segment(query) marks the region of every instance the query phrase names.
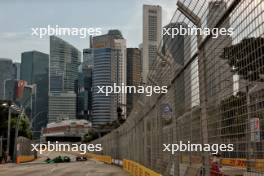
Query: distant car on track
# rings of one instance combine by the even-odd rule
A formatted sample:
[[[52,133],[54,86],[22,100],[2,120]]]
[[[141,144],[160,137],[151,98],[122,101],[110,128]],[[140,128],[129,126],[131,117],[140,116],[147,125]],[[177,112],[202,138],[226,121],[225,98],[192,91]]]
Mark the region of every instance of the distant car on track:
[[[76,159],[76,161],[87,161],[87,157],[85,156],[77,156]]]

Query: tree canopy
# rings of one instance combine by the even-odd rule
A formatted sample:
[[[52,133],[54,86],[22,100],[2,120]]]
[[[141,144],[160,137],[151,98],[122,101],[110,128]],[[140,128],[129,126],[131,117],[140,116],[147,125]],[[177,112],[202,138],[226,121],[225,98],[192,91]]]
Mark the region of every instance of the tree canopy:
[[[263,81],[263,78],[261,78],[261,75],[264,75],[264,38],[250,38],[242,40],[241,42],[235,45],[225,48],[222,57],[227,60],[232,69],[232,71],[236,73],[246,80],[253,81]]]
[[[5,102],[1,101],[0,102],[0,136],[7,137],[8,121],[8,107],[3,106],[1,105]],[[32,132],[30,128],[28,117],[24,116],[21,119],[19,127],[19,136],[28,137],[26,138],[31,138],[32,136]],[[17,113],[12,113],[11,116],[11,136],[13,136],[15,131],[14,129],[15,129],[17,121],[19,114]]]

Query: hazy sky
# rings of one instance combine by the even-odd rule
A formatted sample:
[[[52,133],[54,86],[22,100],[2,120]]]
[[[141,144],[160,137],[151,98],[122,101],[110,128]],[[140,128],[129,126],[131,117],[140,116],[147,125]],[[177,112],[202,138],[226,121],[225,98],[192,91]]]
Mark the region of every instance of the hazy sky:
[[[142,41],[142,14],[143,4],[159,5],[162,6],[163,24],[167,24],[171,18],[176,8],[176,0],[0,0],[0,58],[9,58],[20,62],[21,53],[25,51],[36,50],[49,53],[49,42],[48,37],[41,39],[36,36],[31,36],[31,28],[40,27],[47,27],[47,25],[65,27],[101,27],[104,34],[110,29],[119,29],[127,40],[127,47],[137,47]],[[89,38],[82,39],[78,36],[72,36],[70,37],[62,36],[62,38],[81,50],[89,47]]]

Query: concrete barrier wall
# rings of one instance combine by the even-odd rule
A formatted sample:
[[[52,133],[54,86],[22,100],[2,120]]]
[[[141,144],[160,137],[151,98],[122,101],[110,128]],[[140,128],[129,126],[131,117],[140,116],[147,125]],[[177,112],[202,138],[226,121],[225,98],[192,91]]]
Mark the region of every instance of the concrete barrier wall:
[[[27,162],[32,161],[35,159],[36,159],[36,153],[32,151],[31,152],[32,147],[32,145],[31,147],[32,142],[31,140],[24,137],[18,137],[17,142],[17,153],[16,162],[19,163]]]

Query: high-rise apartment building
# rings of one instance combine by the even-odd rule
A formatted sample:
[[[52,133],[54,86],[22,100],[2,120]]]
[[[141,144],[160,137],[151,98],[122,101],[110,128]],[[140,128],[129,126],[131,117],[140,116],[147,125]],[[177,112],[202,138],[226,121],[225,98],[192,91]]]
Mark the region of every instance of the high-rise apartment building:
[[[157,50],[161,40],[162,30],[162,8],[159,6],[147,5],[143,5],[143,55],[142,53],[143,58],[142,62],[143,66],[142,70],[143,76],[143,82],[145,83],[147,82],[147,78],[148,72],[152,69],[151,67],[155,60],[157,56]]]
[[[76,119],[76,95],[74,91],[76,81],[78,78],[78,68],[80,64],[81,53],[76,48],[65,41],[55,36],[50,36],[50,63],[49,86],[49,115],[48,113],[49,122],[53,122],[57,120],[66,119]]]
[[[141,50],[137,48],[127,48],[127,86],[137,86],[141,85],[142,80],[141,79],[141,64],[142,66],[141,59]],[[137,96],[137,94],[129,93],[127,93],[127,116],[130,113],[136,100]]]
[[[49,55],[38,51],[29,51],[27,52],[23,52],[21,56],[20,76],[22,80],[26,81],[28,85],[36,85],[36,99],[34,103],[36,106],[35,105],[35,110],[32,109],[32,117],[39,113],[39,115],[37,115],[36,119],[32,119],[33,123],[33,130],[36,131],[40,131],[42,127],[46,126],[47,122],[48,102],[48,86],[49,62]]]

